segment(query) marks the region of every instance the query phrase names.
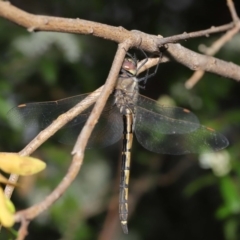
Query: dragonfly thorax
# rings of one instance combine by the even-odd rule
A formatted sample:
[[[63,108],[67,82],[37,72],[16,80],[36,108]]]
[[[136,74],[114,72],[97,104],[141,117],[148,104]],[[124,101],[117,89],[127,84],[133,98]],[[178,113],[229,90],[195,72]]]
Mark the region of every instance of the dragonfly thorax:
[[[127,77],[123,75],[118,78],[118,80],[117,85],[115,89],[115,102],[117,106],[122,114],[127,114],[125,113],[130,111],[129,110],[133,113],[134,113],[134,106],[137,100],[138,92],[138,82],[136,78],[134,77]]]

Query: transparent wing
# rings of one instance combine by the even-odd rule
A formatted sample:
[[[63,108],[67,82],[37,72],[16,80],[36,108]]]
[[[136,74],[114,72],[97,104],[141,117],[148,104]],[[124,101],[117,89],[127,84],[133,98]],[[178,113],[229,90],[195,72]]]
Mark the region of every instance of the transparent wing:
[[[27,135],[28,140],[29,140],[36,136],[40,131],[44,129],[52,123],[58,116],[67,111],[72,107],[82,100],[88,96],[88,94],[82,94],[74,97],[63,99],[56,101],[47,102],[29,103],[20,105],[10,110],[8,114],[8,118],[16,124],[23,129],[25,135]],[[122,119],[121,115],[114,105],[114,98],[110,97],[104,109],[104,111],[89,140],[88,147],[104,147],[112,144],[116,142],[121,138],[122,134]],[[67,144],[74,144],[92,109],[92,106],[91,106],[67,124],[61,131],[63,133],[62,137],[60,141]]]
[[[196,153],[215,150],[220,150],[228,146],[228,140],[222,135],[209,128],[199,125],[199,123],[190,122],[185,120],[172,119],[171,121],[166,121],[166,117],[159,117],[159,113],[154,113],[142,108],[137,108],[137,111],[135,125],[135,133],[138,140],[141,145],[147,149],[154,152],[159,153],[178,155],[182,154],[191,153]],[[192,131],[187,131],[188,128]]]
[[[120,140],[122,136],[123,130],[123,123],[122,116],[119,111],[119,110],[114,103],[114,99],[112,95],[108,101],[88,141],[87,148],[100,148],[108,146],[113,144]],[[91,113],[92,107],[90,107],[80,115],[67,124],[67,126],[61,131],[64,133],[62,139],[61,137],[60,142],[67,144],[74,144],[81,130],[85,123],[85,121],[82,121],[82,116],[84,113],[84,118],[87,119]]]
[[[177,107],[169,107],[161,105],[155,101],[145,97],[139,94],[136,106],[137,106],[136,111],[136,117],[138,122],[142,122],[146,121],[146,123],[151,127],[150,131],[154,132],[157,131],[163,134],[181,134],[190,132],[196,130],[200,126],[198,118],[194,114],[188,110],[183,108]],[[193,123],[195,124],[188,124],[188,122]]]

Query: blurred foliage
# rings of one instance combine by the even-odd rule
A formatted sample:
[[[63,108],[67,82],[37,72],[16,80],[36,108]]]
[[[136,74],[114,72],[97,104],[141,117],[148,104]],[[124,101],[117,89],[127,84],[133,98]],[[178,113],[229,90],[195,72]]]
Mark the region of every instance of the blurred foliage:
[[[197,162],[201,157],[197,155],[175,156],[158,155],[145,150],[135,141],[134,145],[130,187],[130,196],[133,183],[139,181],[145,176],[156,178],[163,176],[165,181],[161,182],[153,181],[150,187],[139,198],[135,209],[129,220],[129,236],[124,236],[119,228],[114,239],[126,239],[203,240],[240,240],[240,191],[239,186],[240,172],[239,155],[240,137],[239,84],[233,80],[206,73],[201,81],[192,90],[185,90],[184,82],[192,75],[192,71],[176,63],[160,64],[157,76],[148,81],[146,88],[141,90],[142,94],[158,100],[162,96],[172,104],[191,109],[199,118],[202,124],[210,126],[223,133],[230,140],[230,145],[226,150],[230,157],[231,171],[221,176],[216,176],[212,170],[201,168]],[[0,151],[18,151],[26,144],[20,130],[7,117],[8,110],[23,102],[50,101],[92,91],[103,84],[108,74],[117,47],[116,43],[89,36],[44,32],[32,33],[2,18],[0,24],[0,44],[1,48],[0,61],[0,122],[1,126],[0,143]],[[47,1],[11,0],[12,4],[26,11],[37,14],[73,18],[80,18],[142,31],[148,33],[169,36],[181,33],[205,29],[230,22],[231,18],[225,1],[201,0],[176,0],[128,1],[124,0],[106,1],[91,0],[87,1],[63,1],[51,0]],[[107,210],[118,174],[119,156],[121,151],[120,144],[100,150],[87,150],[80,174],[65,194],[49,209],[30,224],[28,240],[83,239],[96,239],[103,228]],[[46,170],[34,177],[25,177],[20,180],[23,187],[14,194],[13,201],[19,210],[42,200],[53,190],[66,173],[71,160],[71,146],[60,145],[54,137],[32,154],[48,163]],[[217,54],[218,58],[240,64],[238,35]],[[211,45],[222,33],[206,38],[191,39],[180,43],[197,52],[200,44]],[[1,231],[0,239],[12,239],[13,235],[9,230]],[[235,1],[236,8],[240,14],[240,3]],[[183,164],[186,160],[190,165]],[[223,163],[219,159],[219,165]]]

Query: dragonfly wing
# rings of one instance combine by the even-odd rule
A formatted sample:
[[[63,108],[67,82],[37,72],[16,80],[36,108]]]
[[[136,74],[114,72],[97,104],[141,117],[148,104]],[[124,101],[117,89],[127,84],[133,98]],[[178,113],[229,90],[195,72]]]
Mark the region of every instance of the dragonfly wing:
[[[137,119],[141,121],[151,122],[153,125],[156,131],[160,131],[164,134],[169,134],[178,133],[180,134],[185,133],[196,130],[200,126],[199,121],[195,114],[186,109],[178,107],[169,107],[161,105],[157,102],[141,95],[139,95],[138,98],[136,111],[137,115]],[[188,125],[188,122],[193,123]]]
[[[182,134],[194,131],[200,127],[199,123],[187,121],[184,119],[178,119],[160,114],[151,110],[142,108],[143,107],[137,107],[135,111],[136,117],[136,121],[138,124],[138,130],[144,131],[149,130],[152,135],[155,134],[159,133],[166,134]],[[175,108],[170,108],[174,111]],[[177,111],[179,111],[179,108],[177,108]],[[191,117],[191,113],[189,116]],[[150,130],[149,128],[150,125]]]
[[[56,101],[47,102],[29,103],[20,105],[10,110],[8,114],[8,119],[23,130],[24,138],[27,142],[35,137],[39,132],[47,127],[60,115],[64,113],[88,96],[89,94],[80,95]],[[104,111],[89,140],[88,147],[102,147],[110,145],[118,141],[122,135],[122,118],[120,113],[114,104],[114,97],[111,95],[104,109]],[[81,130],[89,116],[93,107],[92,105],[64,126],[61,130],[62,134],[59,141],[70,145],[74,144]]]
[[[69,109],[89,95],[87,94],[83,94],[77,96],[56,101],[44,102],[30,103],[22,104],[18,106],[13,108],[8,112],[7,116],[10,121],[17,127],[22,130],[25,137],[28,141],[35,137],[39,132],[44,129],[48,126],[60,115],[69,110]],[[79,121],[86,121],[86,116],[82,115],[79,119]]]
[[[191,153],[198,153],[210,151],[216,150],[214,151],[220,150],[228,146],[229,143],[227,139],[222,135],[209,128],[203,126],[199,126],[196,130],[188,133],[182,134],[162,134],[161,131],[153,131],[153,128],[151,124],[147,126],[140,121],[136,121],[135,127],[136,127],[135,133],[138,140],[141,145],[147,149],[154,152],[159,153],[177,155]],[[158,130],[157,129],[155,124],[154,130]]]
[[[122,116],[120,113],[118,108],[114,105],[110,105],[111,98],[104,109],[97,123],[94,128],[92,133],[88,141],[87,148],[100,148],[108,146],[113,144],[120,140],[122,136],[123,130],[123,123]],[[62,131],[63,135],[59,142],[67,144],[71,144],[71,145],[75,143],[78,136],[85,123],[80,115],[80,119],[73,119],[74,124],[70,122]],[[88,113],[85,113],[85,121],[89,117],[91,111],[88,111]],[[92,109],[87,109],[90,110]]]

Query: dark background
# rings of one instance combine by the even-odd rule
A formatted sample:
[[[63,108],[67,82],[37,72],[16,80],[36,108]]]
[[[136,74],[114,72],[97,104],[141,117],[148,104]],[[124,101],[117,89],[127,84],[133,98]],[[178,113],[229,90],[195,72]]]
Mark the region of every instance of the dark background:
[[[206,73],[201,81],[191,90],[185,90],[184,82],[192,75],[192,71],[176,63],[172,62],[160,65],[157,75],[148,82],[146,88],[140,92],[149,97],[191,109],[199,118],[202,124],[209,126],[224,134],[230,140],[230,146],[219,155],[226,159],[230,158],[231,171],[218,177],[214,170],[201,168],[198,161],[201,156],[197,155],[175,156],[159,155],[145,150],[135,141],[133,148],[131,171],[130,195],[135,201],[136,207],[129,205],[132,212],[129,222],[129,235],[123,235],[119,226],[112,239],[147,240],[155,239],[172,240],[234,240],[240,239],[239,228],[240,197],[239,192],[239,176],[240,172],[239,157],[240,136],[239,84],[235,81],[211,74]],[[0,122],[1,126],[0,143],[0,151],[18,151],[26,144],[24,137],[7,116],[8,109],[23,102],[49,101],[93,91],[104,83],[111,65],[117,47],[116,43],[89,36],[54,33],[30,33],[25,29],[2,18],[0,24]],[[203,0],[182,0],[128,1],[124,0],[104,1],[91,0],[85,1],[59,1],[55,0],[29,1],[15,0],[12,4],[30,13],[71,18],[79,18],[141,31],[151,34],[167,36],[206,29],[211,27],[229,23],[231,18],[225,1]],[[30,224],[28,240],[83,239],[97,239],[103,227],[111,197],[117,193],[119,156],[121,151],[121,142],[101,150],[88,150],[79,176],[59,201]],[[33,154],[48,163],[47,170],[35,176],[23,178],[21,182],[23,187],[15,193],[13,199],[17,209],[21,209],[40,201],[52,191],[62,178],[67,170],[71,159],[71,146],[62,145],[53,137]],[[239,64],[240,40],[239,34],[217,54],[218,58]],[[180,42],[186,47],[197,52],[200,44],[210,45],[223,34]],[[144,179],[154,179],[149,186],[138,198],[136,192],[144,186]],[[11,239],[11,231],[5,230],[0,234],[0,239]],[[239,2],[235,1],[236,7],[240,14]],[[218,167],[223,163],[219,160]]]

